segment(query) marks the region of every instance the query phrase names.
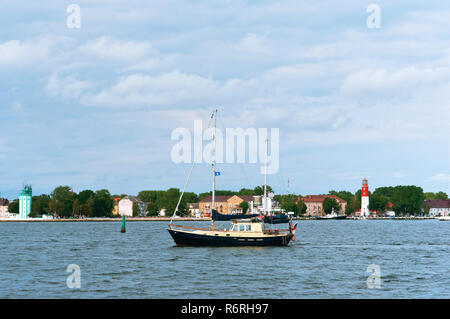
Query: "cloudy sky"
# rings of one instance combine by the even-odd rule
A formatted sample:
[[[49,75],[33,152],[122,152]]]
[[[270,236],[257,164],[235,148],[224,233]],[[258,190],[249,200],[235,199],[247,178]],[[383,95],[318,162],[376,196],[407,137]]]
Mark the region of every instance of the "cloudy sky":
[[[291,192],[306,194],[327,193],[330,189],[356,191],[366,176],[371,189],[382,186],[417,185],[428,191],[450,191],[450,5],[445,1],[319,1],[169,0],[159,1],[113,0],[65,1],[3,0],[0,5],[0,127],[0,192],[3,197],[16,198],[24,183],[32,183],[34,194],[49,193],[58,185],[71,185],[75,190],[108,188],[112,193],[136,194],[139,190],[183,187],[190,165],[173,163],[170,154],[175,142],[171,138],[172,131],[179,126],[193,130],[194,120],[203,120],[206,127],[212,110],[219,108],[220,126],[234,128],[280,128],[280,170],[267,178],[277,193],[287,192],[288,178]],[[221,176],[217,178],[217,189],[238,189],[261,184],[260,163],[220,165]],[[210,168],[204,163],[195,168],[188,190],[198,192],[211,190]],[[381,9],[381,28],[367,28],[367,6],[375,2]],[[73,2],[81,7],[81,28],[67,28],[68,7]]]

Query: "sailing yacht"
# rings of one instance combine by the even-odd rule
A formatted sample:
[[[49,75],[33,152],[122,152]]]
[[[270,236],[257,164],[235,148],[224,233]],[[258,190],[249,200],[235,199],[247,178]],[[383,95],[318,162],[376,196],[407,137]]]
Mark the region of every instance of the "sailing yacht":
[[[214,124],[214,131],[213,136],[214,142],[214,146],[212,166],[212,177],[211,226],[207,228],[192,227],[173,224],[173,216],[168,227],[168,231],[175,242],[177,246],[287,246],[291,240],[295,240],[295,235],[296,225],[292,227],[292,217],[284,214],[276,214],[271,205],[271,200],[267,195],[267,189],[266,185],[267,177],[267,163],[268,141],[266,139],[266,155],[263,204],[261,208],[256,210],[256,214],[222,214],[215,210],[215,184],[216,171],[215,148],[217,110],[213,112]],[[231,223],[231,227],[221,229],[215,225],[218,221]],[[274,228],[273,224],[284,224],[288,226],[284,229]],[[173,215],[175,216],[184,193],[184,188]]]

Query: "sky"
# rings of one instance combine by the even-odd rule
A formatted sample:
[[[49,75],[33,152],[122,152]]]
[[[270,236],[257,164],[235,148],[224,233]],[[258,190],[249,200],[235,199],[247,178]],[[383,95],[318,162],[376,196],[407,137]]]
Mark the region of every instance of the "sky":
[[[381,186],[416,185],[427,191],[450,191],[450,3],[443,1],[319,1],[169,0],[159,1],[113,0],[65,1],[3,0],[0,4],[0,163],[2,170],[0,181],[0,197],[16,198],[25,182],[33,185],[33,194],[50,193],[57,185],[70,185],[74,191],[108,189],[114,194],[136,194],[142,190],[182,188],[192,165],[172,162],[171,151],[176,143],[170,136],[177,127],[193,130],[194,120],[202,120],[206,127],[213,109],[218,109],[219,124],[225,128],[279,128],[279,170],[266,178],[276,193],[321,194],[333,190],[357,191],[363,177],[368,178],[370,190]],[[264,182],[259,163],[218,165],[217,189],[251,188]],[[186,191],[203,192],[211,191],[211,168],[204,162],[195,167]],[[80,28],[68,28],[69,4],[81,7]],[[368,4],[376,4],[380,9],[380,28],[369,28],[367,22],[372,13],[367,11]]]

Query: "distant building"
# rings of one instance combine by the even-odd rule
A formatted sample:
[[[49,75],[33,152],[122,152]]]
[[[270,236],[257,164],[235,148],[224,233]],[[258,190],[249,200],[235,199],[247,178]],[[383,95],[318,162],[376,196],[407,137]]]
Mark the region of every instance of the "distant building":
[[[166,210],[167,212],[166,208],[162,208],[162,210],[161,208],[158,214],[158,216],[163,216],[161,217],[166,216]]]
[[[395,212],[390,210],[391,211],[386,211],[384,214],[385,217],[395,217]]]
[[[260,196],[246,195],[229,195],[225,196],[215,196],[215,210],[222,214],[242,214],[243,211],[240,205],[244,201],[249,203],[249,213],[252,213],[256,207],[258,203],[262,203],[261,202]],[[208,196],[199,202],[199,211],[200,215],[206,214],[210,214],[211,210],[212,196]]]
[[[200,203],[187,203],[186,208],[189,213],[190,216],[195,217],[200,217],[199,204]]]
[[[121,199],[118,203],[118,214],[121,216],[133,216],[133,207],[134,203],[137,203],[141,212],[140,215],[142,215],[145,210],[145,205],[140,199],[135,196],[125,196],[125,197]]]
[[[120,197],[116,197],[115,196],[114,201],[112,212],[112,215],[115,216],[119,215],[119,202],[121,199]]]
[[[340,207],[339,214],[345,214],[347,202],[337,196],[333,195],[307,195],[302,198],[303,201],[306,206],[306,216],[324,216],[325,214],[323,207],[323,202],[326,198],[330,198],[334,199],[338,202]]]
[[[376,210],[369,210],[367,214],[367,211],[363,216],[361,213],[361,209],[354,211],[354,216],[358,217],[365,216],[365,217],[372,216],[376,216],[380,214],[382,212],[380,212]]]
[[[9,217],[8,209],[9,203],[8,199],[2,198],[0,198],[0,218],[5,218]]]
[[[430,217],[441,216],[449,216],[450,214],[450,199],[445,199],[441,200],[424,200],[422,206],[422,212],[425,213],[428,209],[428,214]]]
[[[25,185],[22,191],[19,195],[19,218],[22,219],[28,219],[28,217],[31,211],[32,199],[32,189],[30,185]]]

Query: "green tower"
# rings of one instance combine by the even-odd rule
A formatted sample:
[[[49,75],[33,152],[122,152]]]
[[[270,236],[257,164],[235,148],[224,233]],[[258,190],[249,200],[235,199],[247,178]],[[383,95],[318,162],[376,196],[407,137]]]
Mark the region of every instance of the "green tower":
[[[31,211],[32,199],[32,190],[31,185],[25,185],[22,191],[19,195],[19,218],[22,219],[27,219]]]

